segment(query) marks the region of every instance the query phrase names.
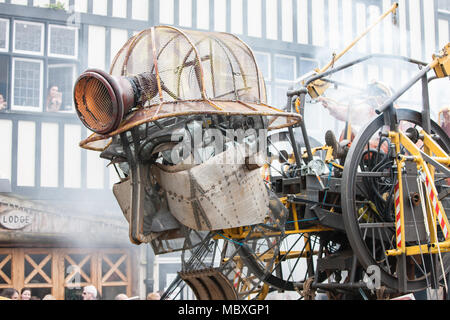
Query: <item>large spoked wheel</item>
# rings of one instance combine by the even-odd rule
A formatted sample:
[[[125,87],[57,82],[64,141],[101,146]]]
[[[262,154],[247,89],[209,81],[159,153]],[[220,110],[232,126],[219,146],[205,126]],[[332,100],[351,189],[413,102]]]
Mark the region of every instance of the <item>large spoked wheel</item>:
[[[400,290],[398,275],[398,257],[386,255],[386,250],[396,249],[394,205],[394,185],[397,179],[395,162],[389,153],[390,140],[386,137],[380,138],[379,134],[384,126],[384,119],[382,114],[365,126],[352,143],[344,167],[342,182],[342,200],[344,224],[349,242],[361,265],[366,269],[370,266],[378,266],[380,270],[381,284],[396,290]],[[422,290],[430,285],[431,277],[430,271],[432,267],[429,262],[429,256],[425,255],[407,256],[406,264],[408,268],[406,283],[407,292],[412,292]],[[397,109],[398,121],[402,121],[400,127],[420,127],[422,120],[421,113],[412,110]],[[450,150],[450,139],[438,125],[432,121],[431,126],[432,134],[438,137],[437,141],[445,151]],[[437,277],[442,278],[442,268],[447,274],[450,264],[450,255],[442,253],[442,264],[433,267],[438,271]],[[407,238],[407,245],[425,244],[419,236],[415,239]],[[411,181],[418,181],[404,177],[406,190],[415,188]],[[403,197],[404,201],[412,204],[414,192],[408,192],[409,197]],[[448,187],[444,178],[434,182],[442,188]],[[420,205],[415,207],[411,205],[414,210],[421,210]],[[411,230],[418,229],[416,224]]]

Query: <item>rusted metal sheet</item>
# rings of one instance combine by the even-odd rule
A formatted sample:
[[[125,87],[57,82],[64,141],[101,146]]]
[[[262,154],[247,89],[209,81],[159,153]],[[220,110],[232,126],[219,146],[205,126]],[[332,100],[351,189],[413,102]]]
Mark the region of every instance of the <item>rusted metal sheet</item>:
[[[176,217],[179,222],[195,230],[211,230],[224,229],[260,223],[264,222],[269,202],[269,197],[260,173],[259,169],[249,170],[245,164],[245,156],[240,148],[231,148],[225,152],[208,160],[204,163],[187,170],[176,172],[167,172],[156,166],[152,167],[152,172],[166,194],[171,213]]]
[[[180,277],[186,282],[193,291],[198,300],[237,300],[238,296],[236,291],[231,283],[224,275],[214,268],[205,269],[185,272],[179,272]]]
[[[131,185],[131,179],[127,179],[119,183],[114,184],[113,189],[113,193],[127,221],[130,223],[131,207],[132,190]]]

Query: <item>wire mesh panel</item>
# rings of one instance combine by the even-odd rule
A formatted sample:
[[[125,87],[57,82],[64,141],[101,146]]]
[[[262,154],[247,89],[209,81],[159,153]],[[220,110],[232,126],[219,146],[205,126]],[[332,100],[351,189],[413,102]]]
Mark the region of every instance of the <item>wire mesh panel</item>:
[[[107,134],[96,133],[81,143],[82,147],[95,150],[104,148],[106,144],[93,144],[93,142],[106,139],[142,124],[164,118],[203,114],[208,115],[214,114],[228,116],[236,115],[263,116],[269,119],[269,129],[286,127],[297,123],[302,117],[298,114],[285,112],[267,105],[265,86],[263,76],[258,67],[253,53],[247,45],[234,35],[226,33],[183,30],[167,26],[158,26],[142,31],[129,39],[119,51],[113,61],[110,72],[113,77],[136,77],[141,88],[139,103],[128,112],[119,127]]]

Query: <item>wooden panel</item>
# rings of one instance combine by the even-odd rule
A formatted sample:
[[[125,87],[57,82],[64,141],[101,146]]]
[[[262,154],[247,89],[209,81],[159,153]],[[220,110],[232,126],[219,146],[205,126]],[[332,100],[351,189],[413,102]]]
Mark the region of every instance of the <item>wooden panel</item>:
[[[50,288],[53,296],[58,300],[65,300],[65,288],[81,288],[87,285],[94,285],[98,290],[99,294],[103,295],[103,287],[125,287],[127,296],[132,295],[132,265],[130,251],[122,249],[104,249],[50,248],[16,248],[12,249],[0,248],[0,281],[0,288],[15,288],[20,291],[23,287],[38,288]],[[10,274],[2,269],[10,264]]]
[[[56,263],[53,249],[41,249],[22,249],[23,253],[23,259],[17,261],[17,266],[22,266],[24,274],[23,287],[33,288],[38,289],[47,289],[42,292],[42,290],[38,290],[39,294],[34,291],[34,295],[39,295],[42,299],[44,294],[48,293],[55,294],[55,283],[54,279],[57,277],[58,273],[55,269],[55,265]],[[15,287],[20,290],[22,287]]]
[[[13,269],[12,262],[13,255],[12,254],[12,250],[6,249],[0,249],[0,288],[7,288],[12,287],[12,273]],[[9,273],[6,269],[6,266],[9,264],[10,268]]]
[[[24,258],[24,253],[23,249],[13,249],[13,268],[12,272],[13,280],[13,284],[14,288],[20,289],[24,287],[24,262],[23,264]]]

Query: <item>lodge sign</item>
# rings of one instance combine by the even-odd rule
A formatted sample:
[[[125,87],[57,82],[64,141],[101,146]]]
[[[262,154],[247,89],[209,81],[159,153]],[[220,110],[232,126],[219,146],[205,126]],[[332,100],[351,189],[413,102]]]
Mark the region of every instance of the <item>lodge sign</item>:
[[[0,217],[0,225],[1,225],[5,228],[13,230],[21,229],[32,223],[32,216],[27,212],[19,210],[10,210],[12,211],[7,211],[1,214]]]

